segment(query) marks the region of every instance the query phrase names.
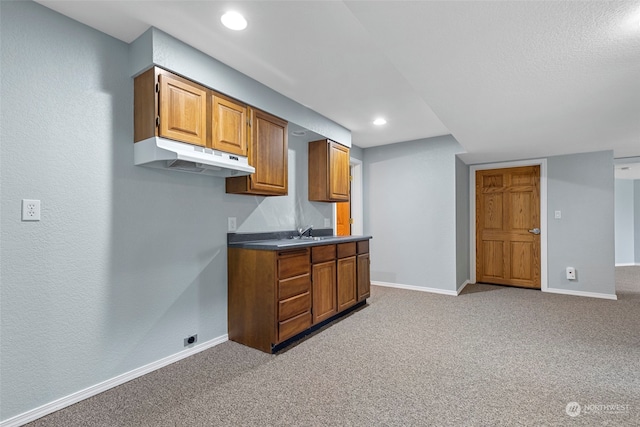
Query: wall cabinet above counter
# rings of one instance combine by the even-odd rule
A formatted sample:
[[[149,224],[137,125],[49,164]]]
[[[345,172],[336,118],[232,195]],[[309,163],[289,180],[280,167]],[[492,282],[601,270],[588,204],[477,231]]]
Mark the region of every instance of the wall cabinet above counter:
[[[247,106],[241,102],[225,96],[201,85],[157,67],[153,67],[135,78],[134,83],[134,142],[157,136],[247,157]]]
[[[288,195],[288,123],[283,120],[262,111],[249,107],[250,112],[249,129],[249,139],[248,150],[249,164],[255,167],[256,173],[246,176],[227,178],[226,183],[226,192],[236,194],[259,195],[267,196]]]
[[[207,173],[216,169],[217,164],[207,163],[205,157],[226,157],[232,170],[236,164],[250,165],[250,175],[242,171],[242,166],[238,166],[236,171],[209,174],[230,177],[226,183],[226,193],[271,196],[288,194],[288,156],[287,133],[288,125],[286,121],[222,94],[212,89],[158,67],[153,67],[134,78],[134,139],[136,150],[155,163],[145,165],[157,167],[168,164],[164,167],[195,173]],[[148,154],[153,147],[149,140],[156,138],[184,143],[183,147],[193,147],[198,153],[193,158],[183,159],[170,153],[157,161],[155,152]],[[163,144],[181,145],[173,142]],[[147,164],[136,160],[136,164]]]
[[[134,78],[134,142],[144,142],[136,145],[136,164],[173,169],[195,173],[205,173],[226,177],[226,192],[232,194],[279,196],[288,194],[288,122],[280,118],[220,93],[210,88],[159,67],[155,66]],[[309,201],[334,202],[348,201],[350,196],[349,148],[328,138],[308,143],[308,197]],[[177,142],[192,151],[200,153],[185,159],[168,151],[167,147],[157,148],[149,140],[156,140],[160,138]],[[214,155],[226,158],[230,171],[217,173]],[[137,161],[139,151],[146,161]],[[206,156],[211,157],[211,163],[204,162]]]
[[[327,139],[309,142],[308,185],[308,193],[310,201],[330,202],[340,202],[349,201],[350,195],[350,153],[349,148],[336,142]]]

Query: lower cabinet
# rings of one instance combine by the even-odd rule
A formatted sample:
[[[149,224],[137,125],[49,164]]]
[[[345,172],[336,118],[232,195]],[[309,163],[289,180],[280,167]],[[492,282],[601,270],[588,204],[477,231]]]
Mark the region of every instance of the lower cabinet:
[[[228,247],[228,325],[229,339],[260,350],[271,353],[277,345],[333,317],[362,301],[369,295],[369,271],[368,244],[366,253],[358,253],[361,248],[354,241],[286,250],[262,250]]]
[[[275,251],[228,248],[228,325],[229,339],[266,352],[271,352],[273,346],[307,329],[312,326],[311,305],[311,290],[310,249],[306,248],[283,251]]]
[[[312,318],[315,325],[333,316],[338,312],[336,294],[336,263],[333,259],[332,261],[317,264],[313,264],[312,270],[313,308],[313,314]]]
[[[337,287],[338,309],[340,311],[348,308],[357,302],[356,285],[357,270],[356,257],[356,242],[350,242],[346,243],[341,243],[337,245]]]
[[[364,300],[370,296],[370,265],[369,244],[369,240],[357,241],[357,300],[360,301]]]

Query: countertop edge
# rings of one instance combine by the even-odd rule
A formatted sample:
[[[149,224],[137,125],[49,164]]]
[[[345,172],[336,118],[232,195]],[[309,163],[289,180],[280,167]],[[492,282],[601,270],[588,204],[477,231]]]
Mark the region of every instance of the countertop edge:
[[[261,241],[251,241],[228,243],[228,248],[252,249],[257,250],[285,250],[327,245],[368,240],[372,239],[373,236],[363,235],[361,236],[335,236],[335,238],[330,238],[322,240],[311,240],[297,241],[294,239],[282,239],[279,241],[292,241],[293,243],[286,245],[279,245],[275,243],[261,243]]]

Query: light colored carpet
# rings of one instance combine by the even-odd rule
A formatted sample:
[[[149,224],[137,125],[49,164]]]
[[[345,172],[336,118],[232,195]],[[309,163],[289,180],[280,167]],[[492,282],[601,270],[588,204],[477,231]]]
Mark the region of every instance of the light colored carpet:
[[[560,295],[524,289],[471,284],[460,297],[454,297],[374,286],[368,306],[281,354],[268,355],[232,342],[227,342],[36,421],[29,425],[38,426],[516,426],[521,425],[640,426],[640,292],[634,291],[640,284],[640,267],[617,275],[625,283],[617,301]],[[580,403],[581,413],[575,418],[566,414],[568,402]]]

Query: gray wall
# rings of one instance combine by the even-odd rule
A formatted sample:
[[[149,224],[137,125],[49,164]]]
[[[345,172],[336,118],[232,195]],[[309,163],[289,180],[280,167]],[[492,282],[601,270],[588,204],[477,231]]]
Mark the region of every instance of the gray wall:
[[[635,259],[634,248],[635,244],[634,195],[634,180],[615,179],[615,264],[631,264],[635,263]]]
[[[56,13],[34,2],[1,2],[1,156],[0,321],[0,417],[1,421],[184,350],[183,338],[197,332],[200,344],[227,334],[226,253],[227,216],[238,217],[239,230],[292,229],[299,223],[316,223],[331,215],[331,204],[309,203],[306,196],[306,141],[290,139],[290,196],[275,198],[251,197],[224,194],[224,179],[133,166],[133,93],[129,46]],[[42,200],[42,221],[21,223],[20,210],[23,197]]]
[[[548,266],[549,288],[613,295],[615,294],[614,249],[614,176],[613,155],[611,151],[550,157],[548,161]],[[566,279],[565,270],[567,266],[575,267],[577,272],[577,280],[571,281]],[[562,210],[562,219],[554,220],[554,210]]]
[[[640,180],[634,180],[634,220],[635,242],[634,246],[635,258],[635,263],[640,266]]]
[[[462,160],[456,157],[455,162],[456,184],[456,282],[459,289],[465,282],[470,279],[470,207],[469,166],[465,164]]]
[[[350,149],[350,157],[358,160],[363,161],[364,157],[364,150],[358,146],[352,145]]]
[[[364,199],[365,223],[364,232],[374,236],[371,248],[371,280],[396,284],[438,289],[449,292],[455,292],[457,279],[456,256],[456,168],[455,155],[463,150],[452,136],[439,137],[364,149],[364,174],[365,178]]]

